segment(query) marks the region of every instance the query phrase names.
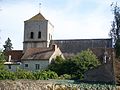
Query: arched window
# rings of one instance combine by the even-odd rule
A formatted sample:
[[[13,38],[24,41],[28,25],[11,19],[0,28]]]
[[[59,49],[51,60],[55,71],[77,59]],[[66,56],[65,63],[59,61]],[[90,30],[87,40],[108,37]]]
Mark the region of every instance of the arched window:
[[[41,32],[39,30],[38,34],[38,38],[41,38]]]
[[[32,31],[30,34],[30,38],[33,39],[34,37],[34,33]]]

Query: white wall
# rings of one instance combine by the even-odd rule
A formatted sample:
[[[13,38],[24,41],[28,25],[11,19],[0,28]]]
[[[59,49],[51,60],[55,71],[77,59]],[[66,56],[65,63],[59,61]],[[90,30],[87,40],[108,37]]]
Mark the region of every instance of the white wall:
[[[21,68],[21,65],[15,64],[11,64],[7,65],[4,65],[7,70],[15,72],[18,68]],[[9,69],[9,66],[11,66],[11,69]]]
[[[42,70],[48,67],[49,61],[47,60],[26,60],[22,61],[23,63],[22,67],[24,67],[22,68],[30,71],[35,71],[36,70],[36,66],[34,65],[39,64],[40,66],[40,70]],[[25,64],[28,64],[28,67],[25,67]]]

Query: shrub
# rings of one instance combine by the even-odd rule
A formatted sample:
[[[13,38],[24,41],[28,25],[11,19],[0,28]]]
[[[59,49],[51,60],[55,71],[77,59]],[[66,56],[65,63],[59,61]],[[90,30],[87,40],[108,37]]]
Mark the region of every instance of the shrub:
[[[11,72],[7,70],[3,69],[4,70],[0,70],[0,80],[11,79],[11,80],[15,80],[17,78],[14,73],[15,72]]]
[[[64,74],[60,76],[59,79],[71,79],[71,75],[65,74]]]
[[[15,77],[16,75],[17,79],[35,79],[35,78],[32,72],[25,70],[21,69],[17,69],[16,73],[15,71]]]
[[[44,80],[53,79],[57,79],[58,77],[57,73],[54,72],[49,70],[48,71],[42,70],[44,71],[37,71],[33,73],[33,74],[36,80],[37,79]]]
[[[49,66],[48,69],[49,69],[57,73],[59,76],[62,75],[66,74],[71,75],[71,78],[74,79],[83,79],[83,76],[86,71],[93,68],[98,67],[96,66],[100,65],[100,63],[96,56],[92,51],[88,49],[89,50],[82,51],[82,52],[67,60],[64,60],[61,58],[60,57],[55,59]]]

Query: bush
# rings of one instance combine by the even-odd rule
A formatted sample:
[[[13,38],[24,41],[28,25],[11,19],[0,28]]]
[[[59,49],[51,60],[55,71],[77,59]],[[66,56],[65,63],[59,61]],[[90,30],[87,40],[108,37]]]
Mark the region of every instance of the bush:
[[[71,79],[71,75],[65,74],[64,74],[60,76],[59,79]]]
[[[15,71],[15,77],[16,75],[17,79],[35,79],[35,78],[32,72],[25,70],[21,69],[17,69],[16,73]]]
[[[83,79],[83,76],[86,71],[93,68],[98,67],[96,66],[100,65],[100,62],[99,61],[92,51],[88,49],[88,50],[83,51],[80,53],[76,55],[70,59],[66,60],[63,60],[63,59],[59,57],[54,60],[56,61],[54,61],[50,64],[48,68],[53,71],[57,73],[59,76],[62,75],[66,74],[71,75],[71,78],[74,79]]]
[[[57,79],[58,77],[57,73],[54,72],[49,70],[48,71],[42,70],[44,71],[37,71],[33,73],[33,74],[35,78],[35,79],[39,80],[37,79],[44,80],[53,79]]]
[[[6,71],[8,70],[2,69],[4,70],[0,70],[0,80],[11,79],[11,80],[15,80],[17,78],[14,73],[15,72]]]
[[[37,71],[33,73],[34,76],[36,80],[40,79],[41,80],[47,80],[48,78],[47,77],[47,73],[46,75],[45,71]]]

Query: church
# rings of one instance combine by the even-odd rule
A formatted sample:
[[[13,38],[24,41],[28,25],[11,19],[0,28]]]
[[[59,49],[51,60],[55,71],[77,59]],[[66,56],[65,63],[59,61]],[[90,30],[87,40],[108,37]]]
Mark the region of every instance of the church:
[[[39,13],[28,20],[24,21],[24,37],[23,46],[23,50],[14,50],[5,52],[5,54],[7,57],[7,62],[4,63],[4,64],[8,70],[12,71],[16,71],[17,67],[18,68],[24,69],[32,71],[45,69],[51,62],[53,60],[58,56],[60,56],[63,58],[68,58],[76,54],[81,52],[83,50],[90,49],[101,59],[102,55],[103,57],[106,52],[108,57],[112,51],[112,40],[111,38],[105,39],[77,39],[57,40],[53,40],[53,37],[54,27],[49,20],[48,20],[40,13]]]

